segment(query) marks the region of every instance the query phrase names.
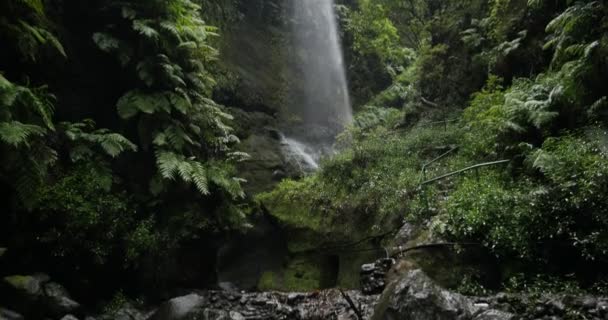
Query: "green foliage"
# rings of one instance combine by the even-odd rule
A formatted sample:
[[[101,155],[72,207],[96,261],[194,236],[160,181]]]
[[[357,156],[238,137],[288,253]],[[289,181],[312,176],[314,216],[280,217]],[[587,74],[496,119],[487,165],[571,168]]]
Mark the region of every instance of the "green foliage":
[[[397,67],[401,66],[409,60],[412,56],[413,52],[402,46],[400,36],[397,29],[392,22],[387,16],[387,8],[381,4],[376,3],[371,0],[361,0],[357,11],[351,13],[346,29],[354,35],[353,49],[361,55],[377,55],[383,63]]]
[[[201,7],[188,0],[167,1],[156,1],[141,7],[137,2],[116,3],[106,9],[110,12],[119,16],[119,20],[130,25],[130,29],[119,29],[112,25],[107,25],[107,30],[94,34],[93,39],[100,49],[116,56],[126,68],[134,68],[139,81],[135,88],[125,93],[117,103],[119,117],[146,129],[138,138],[144,148],[154,147],[159,175],[169,183],[179,177],[186,185],[192,183],[203,197],[211,194],[210,185],[234,200],[243,196],[239,179],[233,177],[232,159],[239,160],[238,155],[230,152],[231,146],[239,141],[232,133],[232,129],[224,123],[233,118],[207,97],[214,83],[207,69],[217,52],[208,45],[209,38],[215,35],[212,28],[207,26],[199,17]],[[144,52],[135,49],[140,47],[147,48]],[[155,187],[155,193],[164,189]],[[153,183],[158,186],[158,179]]]
[[[418,126],[407,132],[396,132],[390,129],[398,123],[403,114],[394,110],[368,107],[365,111],[357,115],[354,126],[341,136],[343,148],[339,154],[324,161],[321,170],[316,174],[298,181],[287,180],[282,182],[271,192],[260,195],[258,198],[271,213],[289,226],[306,228],[333,237],[351,237],[354,233],[359,238],[380,233],[388,229],[393,221],[405,215],[413,219],[418,217],[423,203],[416,201],[409,201],[409,195],[415,191],[420,181],[420,169],[427,159],[435,157],[444,152],[434,147],[454,145],[460,135],[456,127],[450,126],[443,132],[432,126]],[[429,174],[434,174],[440,168],[429,169]],[[457,163],[449,163],[450,168]]]
[[[10,45],[15,47],[21,56],[34,63],[46,48],[51,48],[66,59],[67,55],[61,43],[51,30],[52,26],[46,16],[44,4],[41,0],[9,0],[0,5],[0,36],[8,40]]]
[[[0,168],[0,179],[15,190],[22,204],[26,207],[30,206],[34,190],[41,185],[49,167],[57,161],[57,152],[49,147],[46,142],[47,136],[55,129],[52,122],[53,106],[51,102],[53,96],[47,93],[45,88],[29,88],[12,83],[0,74],[0,143],[0,148],[2,156],[2,164]]]
[[[110,132],[108,129],[100,129],[94,130],[95,125],[94,120],[86,119],[81,123],[61,123],[63,133],[73,145],[70,149],[70,157],[73,162],[84,160],[90,160],[90,157],[95,154],[93,147],[100,147],[110,157],[115,158],[125,151],[137,151],[137,147],[131,142],[123,136],[119,134]]]
[[[102,265],[106,263],[111,256],[120,253],[126,246],[129,253],[128,257],[132,258],[142,246],[130,246],[134,241],[124,241],[129,237],[140,237],[142,227],[138,226],[136,213],[131,206],[131,201],[125,192],[115,190],[116,181],[110,170],[102,164],[96,164],[88,162],[77,165],[66,173],[59,173],[55,181],[40,188],[37,193],[35,212],[36,218],[42,227],[39,236],[43,244],[49,247],[53,256],[60,258],[76,259],[79,264],[86,265],[90,263]],[[133,230],[139,230],[138,234],[132,234]]]
[[[597,1],[591,1],[587,3],[583,2],[578,2],[567,9],[547,25],[546,30],[551,36],[549,41],[544,45],[545,49],[554,48],[555,52],[553,57],[552,66],[558,68],[563,65],[566,61],[570,61],[588,53],[588,48],[592,43],[596,39],[601,35],[596,32],[601,32],[602,28],[593,28],[599,25],[603,19],[604,7]]]

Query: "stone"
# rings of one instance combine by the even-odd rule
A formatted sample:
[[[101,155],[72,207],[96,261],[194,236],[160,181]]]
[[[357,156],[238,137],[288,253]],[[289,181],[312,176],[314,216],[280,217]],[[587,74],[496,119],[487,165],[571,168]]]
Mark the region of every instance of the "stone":
[[[451,292],[440,287],[419,269],[407,273],[387,287],[382,296],[372,319],[378,320],[401,319],[432,320],[461,320],[465,319],[484,320],[509,320],[515,318],[512,314],[495,310],[486,310],[482,311],[473,304],[472,300],[460,294]]]
[[[549,309],[554,313],[560,314],[564,313],[564,312],[566,308],[563,302],[559,299],[553,298],[555,299],[550,299],[546,304]]]
[[[505,312],[497,310],[487,310],[483,312],[475,317],[474,320],[514,320],[515,316],[512,314]]]
[[[61,318],[61,320],[77,320],[79,319],[74,316],[69,314]]]
[[[387,273],[395,263],[394,259],[383,258],[378,260],[374,263],[362,265],[360,273],[360,282],[362,293],[370,295],[377,294],[381,293],[384,289],[386,285],[386,275]]]
[[[80,308],[80,304],[72,299],[66,289],[58,283],[52,282],[45,284],[43,289],[44,295],[43,299],[44,303],[49,309],[53,314],[61,314],[70,313],[75,311]]]
[[[197,308],[202,306],[205,302],[205,299],[201,296],[197,294],[190,294],[185,296],[174,298],[166,302],[158,308],[158,309],[148,320],[174,320],[183,319],[191,313]]]
[[[8,276],[4,278],[4,282],[10,285],[14,289],[20,293],[27,295],[31,298],[34,298],[42,294],[42,287],[45,282],[50,281],[48,275],[42,274],[38,274],[36,275],[16,275]]]
[[[591,309],[595,308],[597,304],[597,300],[595,297],[591,296],[583,296],[585,297],[581,297],[578,302],[579,302],[580,306],[581,306],[586,309]]]
[[[25,318],[21,315],[16,312],[6,309],[0,307],[0,320],[24,320]]]
[[[245,318],[241,313],[233,311],[230,311],[229,314],[230,320],[245,320]]]

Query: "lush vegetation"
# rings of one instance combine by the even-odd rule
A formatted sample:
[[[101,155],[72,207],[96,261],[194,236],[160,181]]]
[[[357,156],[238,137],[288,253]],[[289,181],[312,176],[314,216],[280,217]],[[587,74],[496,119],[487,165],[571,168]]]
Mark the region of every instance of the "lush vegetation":
[[[85,10],[74,2],[9,0],[0,4],[0,37],[3,44],[0,80],[0,145],[2,157],[0,179],[6,199],[2,220],[2,239],[12,250],[27,250],[29,254],[14,257],[28,270],[32,261],[45,262],[66,274],[77,271],[103,284],[104,278],[93,276],[102,269],[108,277],[113,272],[152,270],[145,276],[159,284],[164,284],[168,256],[176,256],[185,243],[210,236],[226,228],[238,228],[243,221],[243,216],[238,206],[244,196],[233,165],[247,155],[232,150],[238,139],[228,124],[233,118],[211,99],[214,81],[210,71],[218,53],[210,44],[217,33],[202,20],[200,5],[188,0],[164,1],[100,1],[88,4]],[[78,30],[68,31],[74,24]]]
[[[52,272],[82,291],[94,284],[110,295],[119,288],[215,284],[215,258],[223,236],[249,227],[247,212],[269,214],[287,233],[289,251],[307,251],[323,245],[380,238],[399,227],[404,220],[426,229],[435,239],[478,244],[494,254],[504,267],[504,286],[515,290],[538,278],[530,274],[546,272],[547,283],[573,272],[582,275],[572,286],[585,286],[601,277],[608,263],[608,100],[604,86],[608,77],[608,8],[602,1],[481,0],[343,0],[336,6],[356,114],[354,122],[337,138],[335,155],[324,160],[318,173],[281,181],[272,191],[246,197],[238,165],[249,156],[239,150],[239,139],[271,127],[286,84],[299,84],[275,61],[288,51],[278,27],[287,25],[278,0],[268,7],[256,1],[186,0],[3,0],[0,7],[0,189],[5,196],[0,221],[0,249],[7,247],[11,265],[0,272]],[[271,50],[272,72],[252,72],[258,65],[242,67],[243,53],[261,47],[253,23],[266,24]],[[479,163],[501,162],[431,183],[426,180]],[[321,272],[306,270],[309,260],[292,273],[304,273],[307,289],[314,287]],[[265,273],[260,282],[262,288],[272,288],[274,273]],[[273,166],[269,175],[284,177],[284,172]],[[261,82],[247,89],[241,88],[251,80]],[[462,287],[475,288],[467,278]],[[288,288],[298,289],[296,279]],[[230,53],[220,56],[218,47]]]
[[[392,83],[379,92],[372,84],[366,87],[369,92],[377,91],[358,113],[356,121],[341,137],[339,154],[327,160],[319,172],[300,181],[284,181],[272,192],[259,197],[269,210],[288,225],[296,225],[303,221],[327,235],[356,234],[358,239],[390,231],[401,219],[429,227],[435,237],[453,241],[479,243],[495,254],[503,266],[505,286],[516,276],[520,283],[535,279],[521,279],[522,274],[549,273],[560,275],[574,272],[583,285],[593,283],[606,263],[608,215],[606,206],[608,151],[606,147],[606,97],[602,84],[608,75],[606,25],[606,7],[598,1],[519,1],[511,0],[450,2],[382,1],[360,1],[357,9],[347,12],[345,32],[353,33],[353,56],[385,66]],[[423,181],[474,165],[499,160],[509,162],[481,168],[428,184]],[[409,13],[422,18],[405,21],[391,15],[399,6],[409,6]],[[423,169],[424,164],[449,151],[449,155]],[[353,79],[356,86],[361,79],[366,73],[357,73]],[[361,68],[355,58],[353,68]]]

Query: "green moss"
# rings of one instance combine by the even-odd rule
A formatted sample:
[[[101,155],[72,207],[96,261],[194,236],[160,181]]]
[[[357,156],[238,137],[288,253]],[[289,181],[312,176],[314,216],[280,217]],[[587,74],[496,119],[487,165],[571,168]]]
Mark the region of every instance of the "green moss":
[[[280,277],[278,273],[274,271],[268,271],[263,273],[258,282],[257,289],[261,291],[265,291],[276,290],[281,287],[281,282]]]
[[[288,291],[307,291],[319,289],[322,287],[321,279],[323,271],[323,267],[318,260],[314,260],[305,258],[299,258],[301,259],[296,259],[290,262],[285,272],[284,281],[284,288]]]
[[[36,278],[32,276],[16,275],[11,276],[4,277],[4,281],[19,291],[34,295],[38,294],[40,291],[40,285]]]
[[[281,291],[310,291],[335,286],[335,280],[336,270],[334,270],[328,257],[318,256],[301,256],[290,260],[283,269],[264,272],[258,282],[257,289],[264,291],[272,290]]]

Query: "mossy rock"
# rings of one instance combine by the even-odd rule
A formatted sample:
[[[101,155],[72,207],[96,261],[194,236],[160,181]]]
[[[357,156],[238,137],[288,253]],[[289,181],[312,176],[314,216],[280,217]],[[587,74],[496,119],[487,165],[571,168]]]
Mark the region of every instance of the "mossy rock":
[[[4,278],[4,282],[11,286],[11,287],[19,292],[29,295],[33,296],[37,296],[42,294],[42,286],[43,282],[48,281],[48,276],[42,275],[28,276],[30,275],[12,275]]]

